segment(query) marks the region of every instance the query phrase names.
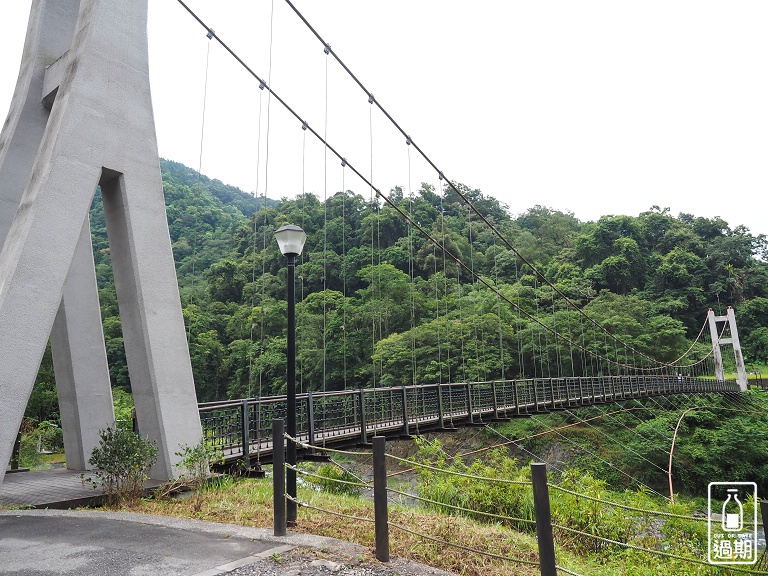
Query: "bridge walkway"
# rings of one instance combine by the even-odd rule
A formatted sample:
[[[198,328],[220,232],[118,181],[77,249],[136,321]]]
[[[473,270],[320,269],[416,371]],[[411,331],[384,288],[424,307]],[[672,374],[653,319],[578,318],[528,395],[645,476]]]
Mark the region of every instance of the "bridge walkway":
[[[368,444],[374,434],[401,437],[436,430],[451,430],[457,427],[482,425],[492,422],[562,410],[670,395],[707,393],[738,394],[740,389],[735,381],[718,381],[706,378],[684,378],[668,376],[621,376],[590,378],[559,378],[457,383],[297,394],[297,441],[308,445],[335,447]],[[285,418],[286,399],[283,395],[225,402],[201,404],[199,408],[205,436],[213,446],[220,450],[226,463],[246,458],[263,463],[270,463],[273,446],[272,423],[273,418]],[[299,457],[310,454],[309,449],[299,449]]]

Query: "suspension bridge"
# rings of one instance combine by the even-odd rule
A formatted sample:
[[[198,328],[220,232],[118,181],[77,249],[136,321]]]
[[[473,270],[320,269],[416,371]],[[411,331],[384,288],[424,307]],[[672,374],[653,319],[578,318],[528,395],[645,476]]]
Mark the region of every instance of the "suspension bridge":
[[[88,180],[77,183],[85,189],[101,185],[126,346],[127,363],[136,395],[139,428],[162,445],[164,471],[156,474],[171,476],[174,446],[199,434],[195,416],[199,415],[202,433],[231,459],[270,456],[272,418],[296,416],[298,437],[312,445],[366,443],[375,434],[413,435],[429,429],[444,430],[537,413],[674,394],[711,393],[730,394],[746,390],[746,376],[732,307],[724,317],[711,312],[690,347],[674,359],[657,360],[644,348],[591,317],[581,299],[552,281],[512,243],[508,234],[467,190],[454,182],[418,144],[291,2],[286,2],[324,51],[351,79],[373,110],[378,111],[402,138],[408,151],[409,171],[407,198],[396,199],[374,184],[373,175],[358,166],[318,130],[239,55],[182,1],[178,2],[201,27],[201,41],[219,44],[256,83],[261,94],[295,119],[297,131],[316,140],[341,167],[369,190],[370,260],[353,267],[344,243],[352,224],[341,221],[342,250],[333,261],[344,271],[338,283],[343,300],[348,299],[348,277],[365,266],[377,271],[386,260],[381,222],[384,207],[406,233],[400,245],[406,261],[407,283],[403,294],[411,319],[400,324],[411,332],[401,374],[385,374],[381,351],[376,359],[376,347],[394,333],[384,319],[381,279],[370,273],[372,319],[367,341],[358,337],[355,350],[349,342],[346,320],[341,322],[344,390],[335,390],[324,381],[312,383],[316,391],[300,393],[294,415],[287,398],[262,395],[260,375],[249,356],[248,391],[259,381],[256,398],[193,405],[189,400],[193,381],[181,330],[183,322],[167,243],[151,244],[151,239],[168,233],[164,218],[133,219],[124,174],[130,171],[120,147],[111,147]],[[24,178],[49,157],[25,151],[23,157],[1,156],[4,177],[14,171],[15,187],[3,199],[10,208],[1,227],[8,278],[0,312],[16,320],[25,310],[40,317],[30,330],[41,350],[51,335],[57,381],[66,381],[71,398],[107,398],[104,360],[91,358],[89,367],[75,351],[104,347],[85,338],[102,332],[92,324],[75,329],[75,321],[98,317],[97,293],[73,286],[76,279],[92,285],[92,261],[82,220],[67,221],[58,254],[48,253],[46,237],[32,233],[58,217],[59,196],[50,193],[34,178],[26,191]],[[97,84],[80,85],[68,62],[74,51],[46,65],[24,66],[11,128],[5,133],[7,155],[21,148],[15,142],[24,132],[12,130],[26,121],[21,103],[40,106],[39,95],[28,92],[31,79],[44,83],[43,113],[33,136],[45,144],[54,141],[44,135],[57,127],[47,116],[66,118],[89,98],[105,98]],[[434,221],[427,227],[415,211],[410,180],[411,150],[433,170],[439,189],[455,198],[466,221],[463,251],[445,229],[446,208],[438,194]],[[318,345],[324,375],[329,361],[329,279],[331,272],[327,219],[312,232],[322,239],[322,325]],[[252,284],[267,276],[267,261],[278,217],[268,218],[265,193],[264,222],[252,221]],[[30,300],[23,287],[42,282],[27,266],[18,259],[36,257],[57,272],[42,307]],[[94,435],[81,424],[109,422],[108,408],[85,401],[74,418],[62,414],[66,439],[79,427],[82,436]],[[30,392],[36,366],[14,339],[4,337],[7,376],[19,372]],[[433,377],[417,367],[415,330],[422,325],[435,332]],[[68,15],[60,16],[70,28],[91,26],[107,43],[106,21],[90,22],[87,11],[72,1]],[[264,316],[253,312],[265,299],[264,287],[260,295],[251,289],[251,348],[264,349]],[[352,389],[347,385],[347,357],[371,355],[366,383]],[[56,50],[70,42],[88,56],[97,77],[117,66],[79,44],[81,37],[63,32]],[[487,337],[488,326],[467,325],[470,314],[476,323],[480,306],[469,297],[482,292],[490,296],[494,337]],[[84,138],[101,150],[98,136],[74,123],[58,153],[64,154]],[[432,320],[416,313],[417,284],[435,292]],[[733,344],[737,377],[733,382],[725,380],[720,344]],[[491,265],[479,266],[478,236],[486,235],[494,247]],[[6,409],[9,422],[17,421],[24,395],[14,389]],[[427,245],[432,252],[432,271],[416,270],[416,253]],[[36,45],[47,41],[42,29],[30,27],[30,46],[47,54],[55,48]],[[480,369],[479,349],[486,355],[492,339],[496,339],[494,366]],[[183,426],[169,438],[161,420],[165,412]],[[131,107],[119,106],[128,95],[119,93],[109,112],[121,119]],[[139,266],[163,252],[162,265],[145,275]],[[82,97],[56,101],[62,86],[81,91]],[[85,467],[88,443],[80,439],[79,466]],[[47,208],[12,217],[26,203]],[[146,111],[148,91],[129,104]],[[85,194],[78,205],[86,216],[92,194]],[[7,429],[4,439],[6,446],[19,428]],[[149,195],[156,209],[152,215],[160,214],[159,197]],[[141,117],[142,129],[147,131],[153,119]],[[86,383],[89,395],[71,393]],[[400,386],[381,385],[394,379],[404,383]],[[186,342],[191,340],[191,326],[186,326]],[[34,246],[30,256],[19,247]],[[153,149],[150,164],[158,157]],[[162,311],[164,320],[153,320]]]
[[[749,388],[733,308],[718,316],[711,308],[696,337],[670,347],[635,339],[589,314],[588,298],[553,281],[511,241],[509,233],[472,193],[454,182],[383,106],[290,0],[285,1],[326,53],[348,75],[371,107],[387,120],[408,148],[407,195],[387,194],[328,137],[328,131],[313,129],[306,117],[278,92],[182,1],[178,2],[201,27],[208,44],[218,43],[255,82],[263,95],[293,117],[303,138],[313,137],[342,168],[371,192],[366,214],[370,245],[364,261],[351,262],[346,244],[352,225],[343,214],[340,225],[341,250],[329,258],[329,221],[301,223],[322,239],[317,324],[312,332],[300,317],[301,341],[294,341],[294,264],[304,245],[282,252],[289,258],[286,396],[262,394],[262,375],[253,360],[268,347],[263,309],[272,239],[282,216],[269,213],[265,188],[263,222],[253,217],[244,251],[252,258],[247,379],[249,398],[197,403],[189,354],[193,322],[184,323],[182,305],[192,309],[193,302],[180,302],[157,163],[154,133],[146,71],[145,3],[121,0],[85,0],[55,3],[37,0],[30,23],[28,45],[13,106],[0,143],[0,179],[11,184],[2,189],[0,273],[0,456],[8,455],[46,343],[50,336],[60,397],[68,466],[83,468],[99,426],[114,424],[103,334],[100,323],[88,214],[96,185],[101,189],[128,366],[136,402],[136,429],[159,444],[160,454],[154,477],[172,478],[176,448],[204,439],[230,463],[241,461],[248,472],[265,463],[281,463],[285,438],[274,433],[276,421],[293,423],[287,453],[310,459],[338,447],[382,445],[381,436],[401,438],[579,409],[694,395],[737,396]],[[392,327],[384,310],[382,273],[389,249],[397,246],[405,279],[390,296],[410,316]],[[415,207],[410,175],[411,151],[432,169],[437,185],[430,223]],[[347,323],[348,277],[368,270],[370,325]],[[296,346],[314,346],[323,377],[296,394]],[[288,459],[288,521],[296,521],[296,466]],[[417,361],[418,327],[433,338],[429,362]],[[445,197],[456,201],[452,216],[464,218],[459,235],[447,232]],[[726,378],[721,345],[733,346],[735,378]],[[406,233],[383,240],[382,221],[386,216]],[[122,90],[97,80],[114,75],[139,89]],[[117,18],[126,26],[126,38],[116,47],[111,29]],[[347,361],[360,356],[370,367],[348,375]],[[327,367],[340,360],[342,378],[326,382]],[[329,279],[335,265],[340,304],[333,302]],[[417,269],[417,252],[431,253],[429,270]],[[341,337],[331,340],[330,311],[336,312]],[[417,312],[417,294],[435,296]],[[56,229],[58,244],[51,250],[49,227]],[[20,145],[23,139],[39,145],[40,153]],[[388,349],[400,355],[384,369]],[[308,259],[297,263],[303,271],[318,263]],[[50,35],[52,20],[67,30]],[[480,236],[488,256],[480,266]],[[400,335],[399,348],[383,346]],[[255,290],[261,265],[261,295]],[[114,135],[131,134],[124,143]],[[26,292],[34,285],[36,300]],[[83,148],[96,157],[83,158]]]
[[[374,435],[406,438],[431,431],[451,431],[463,426],[481,426],[514,418],[564,410],[672,395],[709,394],[739,394],[737,381],[671,376],[619,376],[454,383],[302,394],[298,395],[297,440],[313,447],[328,446],[368,445]],[[272,462],[272,420],[286,418],[286,398],[282,396],[200,404],[199,409],[205,436],[212,445],[220,450],[225,461],[243,460],[247,468],[258,462]]]
[[[404,140],[410,154],[412,148],[435,172],[444,190],[455,195],[463,203],[468,221],[469,255],[459,253],[447,243],[445,227],[429,229],[421,224],[413,209],[413,192],[408,184],[408,202],[398,202],[373,184],[372,177],[356,167],[280,95],[183,2],[179,2],[207,33],[208,39],[218,42],[258,82],[258,86],[294,117],[305,134],[311,134],[340,164],[370,190],[372,212],[378,220],[377,205],[389,207],[407,226],[408,280],[414,286],[418,275],[413,261],[418,237],[433,247],[435,292],[449,293],[448,286],[438,286],[438,272],[447,278],[449,265],[455,270],[459,295],[462,279],[470,284],[468,291],[483,289],[492,294],[498,307],[498,358],[496,380],[419,383],[414,352],[402,378],[410,382],[399,387],[376,385],[387,377],[374,359],[369,386],[348,390],[344,375],[344,390],[327,391],[325,379],[317,391],[299,394],[296,408],[297,440],[312,445],[368,444],[372,435],[410,436],[428,430],[447,430],[558,410],[678,394],[735,394],[746,389],[746,376],[732,307],[725,316],[716,316],[712,309],[692,345],[678,358],[667,361],[655,360],[593,320],[578,303],[552,282],[512,244],[507,236],[461,187],[457,186],[400,125],[290,0],[285,1],[323,48],[326,55],[336,61],[368,99],[371,109],[378,109]],[[226,460],[271,458],[273,419],[288,417],[287,397],[273,396],[200,404],[199,409],[205,437],[222,450]],[[553,316],[547,321],[500,288],[505,280],[518,283],[524,274],[531,274],[538,285],[549,291],[552,310],[566,310],[566,320]],[[495,244],[515,258],[515,279],[500,278],[496,251],[490,275],[482,273],[473,259],[473,236],[490,232]],[[452,372],[466,376],[472,327],[460,327],[460,352],[444,329],[442,345],[439,323],[437,329],[437,363],[441,377],[451,378],[450,357],[462,357]],[[327,311],[334,306],[326,300],[328,275],[327,216],[322,225],[323,306],[322,359],[324,377],[329,344]],[[536,327],[532,335],[539,342],[527,343],[516,337],[517,351],[505,349],[502,306],[514,311],[514,331],[521,334],[524,321]],[[253,220],[255,281],[257,232],[262,233],[262,273],[266,272],[264,252],[276,225],[265,218],[263,224]],[[720,344],[733,344],[737,377],[726,382]],[[381,240],[371,227],[372,260],[381,249]],[[385,332],[373,323],[372,349]],[[448,317],[435,296],[435,318]],[[505,378],[506,372],[533,373],[534,377]],[[416,328],[414,305],[411,300],[411,332]],[[441,201],[439,211],[443,227],[446,213]],[[347,274],[346,253],[341,252],[342,266]],[[340,289],[347,299],[346,275]],[[533,348],[526,361],[523,347]],[[347,354],[346,332],[341,346]],[[591,338],[601,342],[597,352]],[[260,377],[250,373],[249,384]],[[477,349],[477,328],[473,329]]]

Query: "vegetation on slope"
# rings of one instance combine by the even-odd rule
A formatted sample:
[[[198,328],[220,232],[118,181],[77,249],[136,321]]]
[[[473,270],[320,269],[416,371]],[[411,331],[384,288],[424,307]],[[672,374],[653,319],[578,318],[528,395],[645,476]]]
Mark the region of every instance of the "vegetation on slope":
[[[391,207],[342,190],[322,201],[311,194],[276,201],[255,197],[174,162],[161,161],[164,193],[199,401],[279,394],[285,390],[285,266],[272,232],[285,223],[301,224],[309,236],[298,268],[298,379],[302,390],[330,390],[380,385],[525,376],[559,376],[606,371],[606,367],[575,357],[525,317],[441,253]],[[526,259],[602,326],[639,351],[661,360],[672,360],[685,351],[703,323],[708,307],[722,312],[727,304],[735,307],[746,361],[751,369],[768,360],[768,242],[740,226],[732,227],[721,219],[679,214],[655,206],[637,216],[613,215],[584,223],[567,213],[537,205],[515,216],[496,200],[462,184],[459,189]],[[451,189],[437,190],[425,184],[409,198],[399,187],[390,191],[388,198],[510,300],[560,332],[589,344],[590,351],[635,364],[635,354],[615,347],[570,310],[486,228]],[[113,387],[130,390],[101,201],[95,196],[91,220],[105,336]],[[38,421],[58,419],[50,354],[46,354],[26,415]],[[713,442],[703,435],[720,415],[692,414],[704,442]],[[642,420],[642,426],[655,430],[670,426],[668,422]],[[745,426],[762,435],[759,421]],[[637,454],[646,449],[626,438]]]
[[[571,352],[541,334],[541,329],[443,255],[389,205],[372,202],[350,192],[337,192],[323,202],[310,193],[278,202],[249,195],[174,162],[161,161],[167,210],[199,401],[281,393],[285,386],[284,263],[272,234],[280,224],[300,224],[309,236],[298,268],[298,372],[302,389],[327,390],[383,385],[502,377],[563,375],[606,369],[563,360]],[[709,307],[722,312],[727,304],[735,307],[747,362],[768,361],[768,272],[766,239],[717,218],[705,218],[654,207],[638,216],[604,216],[596,222],[581,222],[572,215],[538,205],[512,216],[504,205],[478,191],[462,185],[460,189],[498,230],[558,288],[605,328],[640,351],[660,360],[672,360],[685,350],[702,325]],[[425,183],[411,198],[395,187],[388,198],[509,299],[563,333],[590,343],[590,350],[633,363],[637,360],[597,335],[487,229],[451,189],[438,191]],[[113,384],[130,390],[104,222],[97,194],[91,217],[105,334]]]

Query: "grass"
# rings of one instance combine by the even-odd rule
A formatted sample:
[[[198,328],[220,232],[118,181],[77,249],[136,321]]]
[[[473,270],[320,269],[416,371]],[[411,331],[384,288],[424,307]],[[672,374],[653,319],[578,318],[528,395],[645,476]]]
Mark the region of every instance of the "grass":
[[[225,481],[220,488],[208,488],[200,512],[196,512],[188,499],[147,499],[112,509],[142,513],[192,518],[255,527],[269,528],[273,527],[272,489],[271,480],[242,479]],[[535,537],[496,525],[480,524],[468,519],[389,504],[389,523],[461,546],[538,563],[538,553]],[[308,489],[299,489],[299,500],[315,508],[301,507],[298,514],[298,524],[292,531],[337,538],[367,547],[373,562],[374,542],[373,503],[361,498],[321,493]],[[512,573],[523,576],[539,576],[539,566],[515,563],[468,552],[462,549],[429,540],[390,526],[390,555],[415,561],[461,575],[474,576],[500,576]],[[564,551],[558,551],[559,564],[581,573],[596,573],[584,559]],[[340,514],[360,519],[356,521],[341,521]]]
[[[59,453],[43,454],[43,462],[39,468],[40,469],[48,469],[54,467],[55,464],[65,464],[66,462],[65,454],[63,453]]]

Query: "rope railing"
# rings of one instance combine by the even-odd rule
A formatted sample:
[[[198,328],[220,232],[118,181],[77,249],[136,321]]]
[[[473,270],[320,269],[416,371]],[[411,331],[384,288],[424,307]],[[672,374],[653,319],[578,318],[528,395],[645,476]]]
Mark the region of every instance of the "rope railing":
[[[398,524],[389,522],[389,526],[393,527],[418,537],[422,538],[447,546],[488,557],[520,564],[537,566],[540,562],[506,556],[476,549],[458,544],[442,539],[430,536],[408,528]]]
[[[459,477],[488,482],[512,485],[531,485],[531,481],[513,480],[499,478],[495,478],[470,474],[453,471],[423,463],[398,457],[387,453],[387,457],[401,463],[406,464],[414,468],[422,468],[447,474]]]
[[[565,493],[573,496],[598,503],[607,505],[629,511],[637,512],[650,515],[693,521],[707,521],[707,517],[700,517],[646,509],[618,503],[576,492],[555,484],[549,484],[550,489]]]
[[[471,509],[426,498],[416,495],[396,490],[388,487],[388,492],[396,494],[438,507],[455,510],[462,512],[491,518],[495,520],[508,521],[527,523],[535,526],[535,520],[497,514]]]
[[[698,565],[703,565],[711,568],[714,567],[710,562],[697,558],[635,545],[615,540],[557,524],[553,524],[553,528],[577,535],[590,538],[605,543],[621,547],[625,549],[646,553],[661,557],[675,559]],[[768,572],[761,571],[757,571],[750,569],[743,569],[729,564],[726,568],[731,571],[766,576],[768,576]]]
[[[374,524],[376,532],[376,555],[383,561],[389,561],[389,529],[393,528],[416,537],[484,557],[512,563],[540,566],[542,576],[554,576],[561,574],[581,576],[576,572],[556,564],[554,554],[554,536],[559,535],[569,547],[577,544],[579,540],[570,540],[566,535],[592,540],[605,546],[615,546],[622,549],[699,566],[718,567],[692,553],[658,549],[599,534],[600,527],[584,529],[549,520],[550,488],[555,492],[637,514],[647,519],[657,518],[701,522],[708,518],[652,509],[615,502],[547,482],[544,464],[532,464],[532,480],[521,481],[464,473],[417,461],[395,456],[384,451],[384,436],[375,436],[373,453],[364,453],[373,456],[374,474],[374,518],[345,513],[312,504],[286,494],[283,499],[294,502],[297,506],[353,520]],[[511,556],[460,544],[420,531],[416,528],[390,521],[386,505],[390,493],[435,508],[463,515],[484,518],[490,522],[510,525],[525,524],[524,531],[536,531],[540,551],[538,561]],[[387,486],[386,460],[449,475],[474,481],[533,487],[536,520],[491,512],[436,500]],[[372,484],[325,476],[284,464],[284,468],[294,470],[301,475],[346,486],[370,489]],[[729,573],[750,574],[768,576],[768,572],[728,565]],[[359,456],[361,452],[337,451],[350,455]],[[542,477],[546,502],[541,501]],[[545,554],[547,539],[551,548],[549,555]],[[626,516],[625,521],[632,523],[634,517]],[[298,443],[307,448],[317,448],[309,444]],[[382,497],[384,506],[382,515],[381,509]],[[285,435],[289,442],[295,440]],[[745,520],[744,524],[754,524]]]
[[[293,498],[289,495],[286,495],[285,498],[295,503],[299,507],[316,510],[317,511],[352,520],[371,523],[375,523],[375,519],[346,514],[328,509],[315,506],[297,499]]]
[[[365,488],[371,488],[370,484],[354,481],[345,480],[338,478],[332,478],[311,472],[291,465],[286,463],[285,468],[295,471],[298,475],[314,478],[325,481],[337,483],[350,486]]]
[[[582,576],[582,575],[578,573],[559,566],[556,566],[556,571],[561,572],[570,576]]]

